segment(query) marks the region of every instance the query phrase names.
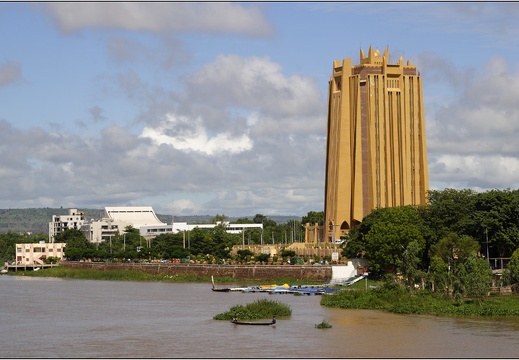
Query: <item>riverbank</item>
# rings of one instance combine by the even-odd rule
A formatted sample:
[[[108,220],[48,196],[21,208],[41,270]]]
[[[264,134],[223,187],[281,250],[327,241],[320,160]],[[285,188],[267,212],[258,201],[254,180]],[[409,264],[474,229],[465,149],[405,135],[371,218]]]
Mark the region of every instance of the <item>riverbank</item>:
[[[138,270],[115,268],[116,269],[82,268],[58,266],[57,267],[35,271],[26,271],[10,272],[9,275],[19,276],[40,277],[52,277],[70,279],[95,280],[124,281],[150,282],[195,283],[211,283],[211,275],[200,275],[181,273],[172,274],[160,272],[154,273]],[[237,279],[232,277],[220,276],[213,276],[218,285],[228,284],[232,284],[241,286],[246,285],[259,285],[267,283],[265,282],[280,284],[288,283],[293,285],[306,284],[320,284],[320,281],[302,280],[297,278],[281,275],[268,280],[258,279]]]
[[[383,286],[368,291],[359,289],[339,292],[322,298],[320,304],[327,307],[346,309],[361,309],[382,310],[399,314],[407,314],[449,316],[506,317],[519,317],[519,298],[518,294],[489,296],[477,299],[465,298],[458,301],[454,299],[425,291],[419,291],[410,293],[403,289],[387,289]]]
[[[492,296],[479,299],[463,299],[458,302],[453,299],[432,294],[426,291],[411,293],[404,291],[388,290],[379,282],[368,280],[368,287],[362,282],[356,283],[335,294],[323,296],[320,302],[322,306],[333,308],[380,310],[400,314],[434,315],[441,316],[519,317],[519,298],[518,294]],[[200,276],[181,274],[172,275],[163,273],[155,274],[136,270],[98,269],[81,269],[59,266],[49,269],[43,269],[38,271],[12,272],[8,275],[39,277],[52,277],[70,279],[122,281],[149,282],[193,283],[211,283],[211,276]],[[218,285],[231,284],[239,286],[264,284],[268,281],[256,279],[239,279],[228,277],[214,277]],[[321,283],[287,277],[271,278],[268,283],[299,285],[300,284],[317,284]],[[373,289],[372,285],[377,287]]]
[[[117,263],[95,262],[82,262],[64,261],[61,265],[65,268],[83,270],[113,271],[130,272],[136,271],[152,275],[167,275],[174,278],[193,277],[199,279],[210,279],[212,275],[218,282],[227,281],[230,279],[234,282],[251,281],[256,281],[269,282],[280,279],[286,279],[286,282],[292,283],[301,281],[306,282],[329,282],[332,277],[332,266],[327,265],[321,266],[295,265],[224,265],[169,263]]]

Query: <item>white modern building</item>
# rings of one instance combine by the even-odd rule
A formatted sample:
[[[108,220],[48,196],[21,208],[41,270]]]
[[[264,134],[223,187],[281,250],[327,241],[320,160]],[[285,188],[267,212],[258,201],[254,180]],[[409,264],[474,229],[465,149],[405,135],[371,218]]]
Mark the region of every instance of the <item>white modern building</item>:
[[[161,234],[168,233],[177,233],[192,230],[196,228],[205,229],[212,229],[217,226],[221,224],[221,222],[217,222],[216,224],[189,224],[186,222],[175,222],[171,225],[155,226],[144,226],[140,227],[140,235],[146,238],[153,237]],[[263,229],[263,223],[255,224],[257,223],[249,224],[235,224],[227,222],[224,222],[225,227],[227,232],[233,234],[240,234],[244,231],[251,229]]]
[[[105,207],[101,220],[92,220],[83,226],[83,231],[86,237],[90,242],[97,243],[111,240],[109,239],[118,233],[123,234],[128,226],[138,229],[148,226],[157,227],[165,227],[168,225],[160,221],[156,215],[152,207],[145,206],[143,207]]]
[[[43,240],[38,243],[22,243],[16,244],[16,265],[43,265],[46,263],[46,259],[51,257],[63,260],[64,253],[65,243],[45,243]]]
[[[160,234],[175,233],[189,231],[195,228],[206,229],[211,229],[222,223],[212,224],[190,224],[186,222],[179,222],[168,224],[161,221],[156,215],[152,207],[146,206],[131,206],[127,207],[105,207],[100,220],[95,220],[85,221],[83,213],[73,209],[69,209],[69,215],[53,216],[53,220],[49,225],[49,241],[52,242],[56,234],[70,228],[81,229],[89,241],[93,243],[98,243],[108,241],[114,236],[118,234],[123,234],[128,226],[139,229],[140,235],[147,239],[153,238]],[[226,232],[234,234],[239,234],[250,229],[263,229],[263,224],[236,224],[225,222]]]
[[[53,215],[52,220],[49,224],[49,242],[53,243],[56,235],[68,229],[75,229],[80,230],[84,223],[84,213],[75,209],[69,209],[67,215]]]

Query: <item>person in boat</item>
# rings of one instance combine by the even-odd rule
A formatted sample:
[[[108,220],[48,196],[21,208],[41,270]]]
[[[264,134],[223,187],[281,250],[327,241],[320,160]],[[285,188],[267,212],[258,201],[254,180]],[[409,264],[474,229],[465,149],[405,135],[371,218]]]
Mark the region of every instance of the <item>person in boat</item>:
[[[274,314],[272,321],[272,324],[276,324],[276,318]]]

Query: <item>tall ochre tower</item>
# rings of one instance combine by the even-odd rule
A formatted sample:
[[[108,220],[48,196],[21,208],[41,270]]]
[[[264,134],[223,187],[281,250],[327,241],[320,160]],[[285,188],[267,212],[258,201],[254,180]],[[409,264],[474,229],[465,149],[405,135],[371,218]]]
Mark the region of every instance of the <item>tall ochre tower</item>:
[[[425,205],[428,186],[428,175],[422,87],[421,76],[409,60],[405,66],[401,56],[397,64],[388,64],[389,53],[387,47],[383,55],[370,47],[367,55],[360,49],[360,64],[353,66],[350,58],[345,58],[341,64],[339,60],[333,61],[333,73],[329,82],[328,100],[327,153],[326,169],[324,241],[330,241],[348,232],[350,228],[359,224],[373,209],[406,205]]]

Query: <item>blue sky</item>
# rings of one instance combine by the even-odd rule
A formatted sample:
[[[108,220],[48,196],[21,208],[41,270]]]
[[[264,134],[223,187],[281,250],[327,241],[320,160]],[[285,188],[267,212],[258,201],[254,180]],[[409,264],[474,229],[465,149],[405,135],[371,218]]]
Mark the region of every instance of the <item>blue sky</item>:
[[[480,191],[519,187],[519,3],[471,2],[331,2],[181,3],[97,2],[91,3],[1,2],[0,17],[0,208],[52,207],[99,208],[106,206],[149,205],[162,214],[249,216],[256,214],[304,216],[310,211],[323,211],[327,88],[333,61],[351,57],[354,64],[358,63],[360,50],[389,48],[390,63],[397,63],[399,56],[417,66],[423,80],[430,181],[431,189],[468,188]]]

